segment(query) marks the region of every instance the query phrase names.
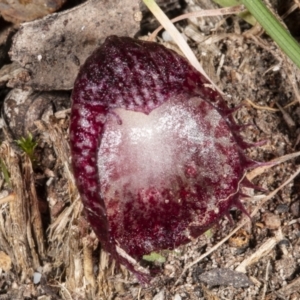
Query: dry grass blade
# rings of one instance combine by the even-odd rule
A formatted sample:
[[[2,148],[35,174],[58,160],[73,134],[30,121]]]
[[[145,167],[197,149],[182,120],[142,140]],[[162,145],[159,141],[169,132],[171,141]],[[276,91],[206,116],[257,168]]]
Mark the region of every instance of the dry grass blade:
[[[249,172],[248,173],[246,176],[250,181],[254,179],[256,177],[260,175],[270,168],[279,164],[283,163],[287,161],[298,157],[299,155],[300,157],[300,152],[296,152],[294,153],[285,155],[275,159],[271,160],[269,165],[258,167]]]
[[[224,94],[213,81],[209,77],[206,73],[203,68],[200,64],[194,53],[189,46],[183,37],[174,25],[169,19],[155,2],[154,0],[144,0],[144,2],[150,10],[155,16],[162,25],[168,32],[183,53],[192,65],[209,81],[213,89],[217,90],[222,96]]]
[[[195,12],[187,13],[177,17],[170,20],[173,23],[183,20],[195,17],[199,17],[218,16],[224,15],[235,14],[240,13],[244,11],[244,6],[242,5],[238,5],[240,6],[236,6],[225,8],[208,10],[204,10]],[[154,41],[154,40],[159,32],[163,29],[163,26],[160,26],[154,31],[153,32],[148,38],[149,41]]]

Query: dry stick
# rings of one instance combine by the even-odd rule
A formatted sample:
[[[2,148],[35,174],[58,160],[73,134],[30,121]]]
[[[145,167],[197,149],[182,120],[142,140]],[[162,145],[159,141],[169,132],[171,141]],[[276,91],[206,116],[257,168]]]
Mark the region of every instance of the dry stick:
[[[216,250],[223,244],[233,235],[245,225],[252,220],[248,218],[247,218],[222,240],[214,246],[208,251],[202,255],[197,259],[185,267],[177,280],[174,285],[175,286],[177,285],[182,277],[185,273],[186,271],[206,257]],[[293,180],[296,176],[300,174],[300,168],[298,168],[298,169],[294,174],[290,176],[290,178],[281,185],[267,196],[262,199],[261,203],[254,209],[250,215],[252,219],[267,201],[274,197],[278,192],[279,191]]]
[[[245,11],[245,7],[242,5],[237,5],[239,6],[234,6],[226,8],[217,9],[205,10],[194,12],[184,14],[170,20],[173,23],[186,19],[194,17],[205,17],[216,16],[234,14],[240,13]],[[157,35],[159,31],[163,29],[163,26],[159,26],[148,38],[149,41],[153,41]]]
[[[283,107],[285,109],[298,103],[300,102],[297,100],[293,100],[293,101]]]
[[[280,234],[280,238],[278,234],[275,234],[277,235],[272,237],[267,240],[267,241],[260,245],[260,246],[256,251],[246,258],[240,263],[238,267],[237,266],[234,271],[242,273],[247,273],[247,268],[251,265],[260,261],[260,259],[268,255],[272,250],[283,238],[282,234]]]

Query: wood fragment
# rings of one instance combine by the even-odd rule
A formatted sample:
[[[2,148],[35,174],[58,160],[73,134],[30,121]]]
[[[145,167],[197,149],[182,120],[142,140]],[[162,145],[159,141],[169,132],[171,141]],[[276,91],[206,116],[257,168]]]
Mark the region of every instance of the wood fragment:
[[[10,175],[10,181],[15,197],[14,201],[10,201],[8,206],[6,208],[6,216],[4,220],[2,213],[0,216],[1,232],[5,232],[5,235],[0,234],[0,239],[3,243],[5,251],[10,257],[16,270],[20,275],[21,282],[23,282],[29,277],[33,277],[33,270],[40,267],[40,263],[43,258],[44,248],[44,239],[40,227],[34,228],[34,224],[31,223],[31,213],[33,213],[36,221],[40,218],[39,213],[35,204],[36,199],[32,199],[34,191],[34,187],[31,186],[31,191],[27,189],[32,183],[31,178],[28,173],[32,173],[31,165],[27,163],[27,176],[20,167],[21,163],[21,159],[18,154],[14,151],[9,142],[5,141],[0,145],[0,158],[5,164]],[[31,209],[29,203],[32,203],[33,207]]]
[[[89,283],[92,287],[93,289],[95,286],[95,282],[94,271],[92,255],[93,250],[93,246],[90,242],[90,237],[88,236],[83,238],[83,264],[85,280],[86,280],[88,285]]]

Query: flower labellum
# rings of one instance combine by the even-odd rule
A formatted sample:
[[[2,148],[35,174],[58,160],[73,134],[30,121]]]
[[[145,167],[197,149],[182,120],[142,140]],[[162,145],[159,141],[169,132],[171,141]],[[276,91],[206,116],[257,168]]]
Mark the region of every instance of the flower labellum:
[[[236,131],[237,127],[222,97],[212,89],[204,77],[188,63],[186,59],[157,43],[136,40],[126,37],[109,36],[102,46],[95,50],[82,67],[76,80],[72,96],[72,106],[70,132],[71,147],[74,173],[79,191],[90,223],[105,249],[120,263],[128,267],[142,283],[148,282],[151,275],[149,270],[142,267],[139,263],[144,255],[164,249],[172,249],[197,237],[208,229],[225,215],[232,206],[242,207],[239,201],[240,185],[246,184],[244,178],[245,170],[255,164],[244,156],[243,150],[246,146]]]

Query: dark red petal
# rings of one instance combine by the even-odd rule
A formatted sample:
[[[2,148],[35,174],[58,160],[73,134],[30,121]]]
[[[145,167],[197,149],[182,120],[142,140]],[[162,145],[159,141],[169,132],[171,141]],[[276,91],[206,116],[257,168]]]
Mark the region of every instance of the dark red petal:
[[[86,60],[76,80],[72,96],[73,103],[71,116],[70,135],[74,172],[77,184],[90,222],[105,249],[116,259],[136,274],[141,282],[145,282],[149,277],[149,271],[141,269],[138,263],[144,254],[166,248],[171,249],[189,241],[205,231],[220,219],[238,200],[239,186],[248,163],[241,151],[242,145],[234,131],[235,125],[232,117],[228,116],[229,111],[220,95],[210,88],[203,76],[198,72],[182,57],[158,44],[121,37],[112,36]]]

